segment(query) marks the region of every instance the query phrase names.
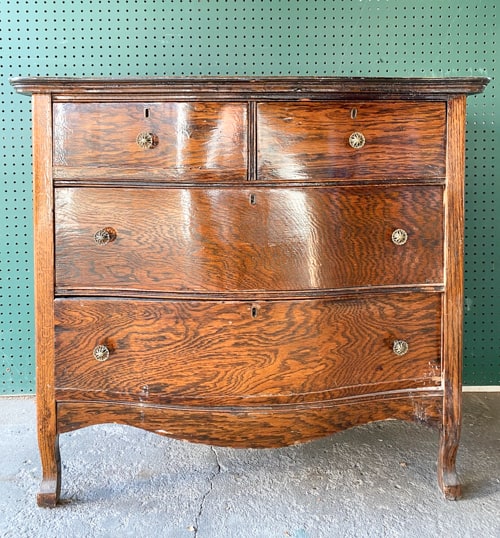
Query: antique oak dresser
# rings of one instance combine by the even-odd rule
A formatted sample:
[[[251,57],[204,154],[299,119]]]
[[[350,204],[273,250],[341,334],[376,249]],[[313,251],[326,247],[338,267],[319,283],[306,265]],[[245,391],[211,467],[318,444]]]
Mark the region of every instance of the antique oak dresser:
[[[465,96],[483,91],[488,78],[409,79],[397,78],[80,78],[13,78],[16,91],[33,95],[35,282],[38,430],[43,476],[37,504],[54,507],[59,500],[61,475],[58,434],[100,423],[122,423],[179,439],[233,447],[277,447],[311,440],[360,424],[389,418],[419,421],[439,428],[438,483],[448,499],[461,495],[455,467],[461,420],[461,353],[462,343]]]

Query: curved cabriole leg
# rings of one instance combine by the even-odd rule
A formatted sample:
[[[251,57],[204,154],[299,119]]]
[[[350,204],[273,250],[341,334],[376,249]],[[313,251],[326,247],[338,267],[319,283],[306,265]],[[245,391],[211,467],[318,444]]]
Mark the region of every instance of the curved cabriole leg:
[[[443,420],[440,433],[440,437],[438,461],[438,483],[446,499],[453,500],[458,500],[461,496],[461,486],[456,471],[456,458],[458,449],[461,430],[461,385],[455,392],[451,383],[445,383],[445,391],[443,403]]]
[[[456,458],[459,440],[459,427],[455,426],[449,431],[446,427],[442,429],[440,436],[440,444],[438,460],[438,483],[446,499],[451,500],[458,500],[461,496],[461,487],[456,470]]]
[[[43,507],[52,508],[56,506],[59,500],[61,483],[61,469],[58,434],[54,437],[48,436],[39,440],[40,452],[42,467],[42,479],[39,492],[37,496],[37,502],[38,506]]]

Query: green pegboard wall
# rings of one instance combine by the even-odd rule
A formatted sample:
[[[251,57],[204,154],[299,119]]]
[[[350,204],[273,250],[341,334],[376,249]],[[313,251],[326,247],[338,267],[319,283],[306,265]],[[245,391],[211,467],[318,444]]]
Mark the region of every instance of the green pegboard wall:
[[[145,0],[0,0],[1,117],[1,158],[0,271],[0,394],[34,393],[32,258],[30,100],[14,93],[8,82],[8,77],[33,75],[48,76],[247,75],[478,76],[493,77],[485,93],[468,99],[466,241],[466,276],[464,382],[470,385],[500,385],[500,275],[499,228],[494,209],[500,201],[500,182],[495,167],[500,152],[494,150],[494,133],[500,109],[495,84],[496,23],[499,3],[494,0],[334,0],[275,1],[211,0],[149,2]]]

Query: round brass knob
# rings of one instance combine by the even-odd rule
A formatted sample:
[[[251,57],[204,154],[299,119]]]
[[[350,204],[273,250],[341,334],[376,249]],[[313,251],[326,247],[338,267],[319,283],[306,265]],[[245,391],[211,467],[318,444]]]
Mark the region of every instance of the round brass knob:
[[[393,351],[396,355],[401,356],[405,355],[408,352],[409,348],[408,343],[404,340],[394,340],[393,345]]]
[[[106,361],[109,357],[110,355],[110,351],[108,347],[104,345],[99,345],[94,348],[93,352],[93,356],[97,361],[102,362]]]
[[[116,231],[110,227],[106,227],[95,232],[94,236],[94,240],[97,245],[105,245],[113,241],[116,237]]]
[[[154,133],[148,132],[142,132],[137,135],[136,140],[136,144],[143,149],[150,149],[155,147],[158,143],[158,137]]]
[[[362,148],[365,144],[366,140],[363,134],[359,132],[354,132],[350,135],[349,140],[349,144],[352,148],[357,149]]]
[[[396,245],[403,245],[407,242],[408,238],[408,236],[407,232],[403,229],[395,229],[392,234],[391,238],[393,243]]]

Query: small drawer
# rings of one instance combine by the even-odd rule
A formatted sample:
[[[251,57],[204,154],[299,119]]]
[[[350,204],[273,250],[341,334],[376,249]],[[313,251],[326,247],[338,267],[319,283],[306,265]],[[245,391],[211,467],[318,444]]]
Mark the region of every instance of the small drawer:
[[[56,332],[56,390],[58,400],[68,398],[85,400],[106,399],[160,403],[225,406],[320,401],[338,397],[382,391],[440,385],[440,339],[441,299],[438,293],[398,293],[339,300],[329,299],[285,300],[246,302],[124,300],[114,299],[60,299],[55,302]]]
[[[203,181],[239,180],[247,178],[247,105],[243,103],[189,102],[157,102],[151,103],[127,102],[111,103],[54,103],[54,149],[53,162],[55,179],[76,178],[89,180],[136,179],[148,180]]]
[[[446,108],[444,102],[379,101],[373,102],[282,102],[260,103],[258,107],[258,180],[371,180],[445,177]]]
[[[441,186],[409,186],[396,188],[379,186],[290,188],[257,186],[249,188],[58,188],[55,197],[56,251],[56,290],[58,294],[79,293],[104,293],[109,290],[180,293],[222,293],[260,291],[292,291],[423,284],[441,285],[443,281],[443,227]]]

